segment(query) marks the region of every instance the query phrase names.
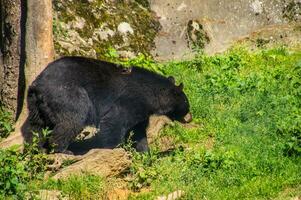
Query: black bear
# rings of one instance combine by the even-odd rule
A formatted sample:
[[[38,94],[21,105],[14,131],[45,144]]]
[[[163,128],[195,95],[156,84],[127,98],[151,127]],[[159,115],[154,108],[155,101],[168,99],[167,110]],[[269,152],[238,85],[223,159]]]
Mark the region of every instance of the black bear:
[[[83,129],[86,126],[94,126],[99,129],[102,142],[105,148],[113,148],[127,139],[131,131],[133,131],[132,139],[138,152],[148,150],[146,135],[146,128],[148,124],[149,116],[153,114],[165,115],[174,120],[186,122],[191,121],[191,116],[189,112],[189,103],[187,98],[183,91],[183,83],[176,87],[173,77],[165,77],[145,69],[137,67],[125,68],[119,65],[94,59],[74,56],[75,57],[65,57],[50,63],[36,79],[29,88],[27,100],[29,112],[28,118],[30,130],[37,131],[47,127],[52,130],[49,138],[41,143],[41,148],[48,148],[52,144],[54,152],[64,152],[70,144]]]

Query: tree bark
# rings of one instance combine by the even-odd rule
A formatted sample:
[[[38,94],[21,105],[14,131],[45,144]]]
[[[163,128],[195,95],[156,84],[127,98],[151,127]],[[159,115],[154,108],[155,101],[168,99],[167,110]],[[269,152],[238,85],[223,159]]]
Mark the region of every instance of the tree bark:
[[[20,28],[21,16],[21,0],[0,0],[1,18],[1,36],[0,44],[1,48],[0,57],[0,102],[16,117],[17,106],[18,86],[19,73],[20,57],[20,42],[21,32]]]
[[[54,56],[54,51],[52,29],[52,0],[27,0],[26,22],[25,45],[25,51],[26,57],[24,70],[25,80],[25,88],[24,93],[22,96],[26,97],[28,87],[40,72],[46,67],[48,63],[52,61]],[[28,114],[27,107],[26,98],[23,98],[21,113],[16,123],[15,132],[12,134],[1,143],[0,144],[0,148],[6,148],[16,144],[20,144],[22,146],[24,142],[24,138],[22,134],[21,128],[27,123],[27,118]]]

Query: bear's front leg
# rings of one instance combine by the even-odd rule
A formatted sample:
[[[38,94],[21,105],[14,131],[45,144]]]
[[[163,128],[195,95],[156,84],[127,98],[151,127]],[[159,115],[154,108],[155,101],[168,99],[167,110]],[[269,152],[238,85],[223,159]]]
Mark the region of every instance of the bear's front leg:
[[[129,99],[125,97],[120,97],[106,114],[102,118],[100,121],[100,139],[103,147],[108,148],[114,148],[123,143],[127,140],[130,131],[133,130],[134,133],[132,139],[134,143],[134,147],[140,152],[148,151],[147,139],[146,134],[146,128],[148,125],[148,118],[145,113],[146,113],[143,104],[142,105],[135,99]],[[135,102],[135,106],[132,106],[132,102]]]
[[[112,121],[114,120],[101,124],[100,125],[100,134],[99,139],[100,137],[101,146],[104,148],[112,149],[123,143],[126,134],[126,130],[121,124],[119,121]]]
[[[131,138],[134,143],[134,148],[139,152],[145,152],[149,151],[149,149],[147,139],[146,129],[148,125],[149,121],[147,120],[137,124],[133,129],[133,134],[132,138]]]

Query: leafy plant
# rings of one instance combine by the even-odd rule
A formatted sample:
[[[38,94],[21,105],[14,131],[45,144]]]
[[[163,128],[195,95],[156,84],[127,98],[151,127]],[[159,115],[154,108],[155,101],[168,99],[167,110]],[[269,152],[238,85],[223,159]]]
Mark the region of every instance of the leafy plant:
[[[0,107],[0,138],[4,138],[8,136],[10,132],[14,131],[13,130],[13,125],[12,127],[13,122],[12,118],[11,113],[6,111],[1,105]]]
[[[104,181],[102,177],[86,173],[86,174],[81,175],[77,176],[71,176],[65,180],[56,180],[50,179],[40,187],[48,189],[53,189],[61,191],[64,196],[74,200],[91,199],[103,199],[101,198],[105,196],[105,186]]]
[[[142,67],[151,71],[152,71],[156,72],[160,74],[164,74],[163,66],[157,63],[150,57],[143,54],[138,54],[138,56],[134,58],[122,61],[121,63],[124,65],[129,67],[134,66]]]
[[[37,140],[35,136],[32,144],[26,144],[23,153],[16,147],[5,150],[0,149],[0,166],[3,170],[0,170],[0,196],[10,196],[14,198],[20,199],[24,198],[25,194],[28,190],[29,182],[33,180],[39,180],[43,179],[43,173],[46,169],[47,159],[46,154],[41,153],[38,147]],[[43,132],[47,132],[45,129]]]
[[[154,179],[155,179],[158,174],[158,171],[154,168],[152,167],[155,162],[158,158],[158,156],[154,153],[147,153],[141,154],[134,151],[132,153],[134,162],[130,169],[130,173],[133,175],[129,183],[130,188],[135,191],[139,191],[142,188],[150,185],[153,180]]]
[[[109,47],[104,55],[109,61],[113,61],[113,62],[118,60],[119,56],[117,50],[115,48],[111,47]]]
[[[164,72],[161,65],[157,63],[149,56],[143,55],[145,54],[140,53],[135,57],[130,59],[126,58],[124,59],[120,59],[118,54],[117,50],[112,47],[109,47],[104,55],[106,59],[112,62],[122,65],[126,67],[134,67],[132,66],[142,67],[151,71],[152,71],[156,72],[160,74],[164,74]]]

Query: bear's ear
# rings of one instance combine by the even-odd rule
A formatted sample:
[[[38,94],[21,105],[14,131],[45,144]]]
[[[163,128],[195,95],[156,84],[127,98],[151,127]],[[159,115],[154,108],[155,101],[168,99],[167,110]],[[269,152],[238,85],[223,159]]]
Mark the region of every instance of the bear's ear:
[[[175,84],[175,80],[173,76],[169,76],[168,79],[170,81],[174,84]]]
[[[178,87],[180,90],[183,90],[184,86],[183,83],[180,83]]]

